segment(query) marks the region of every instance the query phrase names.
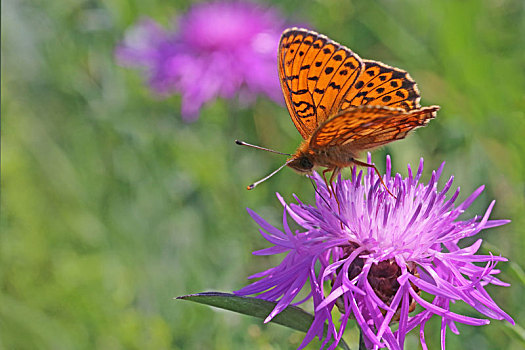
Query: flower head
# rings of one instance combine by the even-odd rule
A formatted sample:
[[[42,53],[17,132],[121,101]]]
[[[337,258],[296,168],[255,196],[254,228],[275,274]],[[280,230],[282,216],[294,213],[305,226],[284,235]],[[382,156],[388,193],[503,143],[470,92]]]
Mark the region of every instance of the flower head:
[[[270,225],[254,212],[248,209],[251,216],[261,227],[261,233],[273,246],[253,253],[259,255],[287,253],[280,265],[252,276],[261,279],[236,292],[240,295],[259,294],[260,298],[279,302],[267,318],[267,322],[289,305],[310,280],[309,297],[313,298],[315,318],[301,346],[305,346],[316,336],[324,340],[323,346],[334,340],[329,348],[334,348],[340,340],[349,319],[354,318],[361,330],[368,348],[403,349],[406,333],[419,326],[422,347],[426,349],[424,334],[425,324],[434,315],[441,317],[442,348],[445,343],[446,326],[457,334],[456,322],[472,325],[485,325],[489,320],[461,315],[450,310],[450,304],[462,300],[487,318],[514,320],[496,305],[484,288],[488,284],[509,286],[493,276],[500,272],[495,267],[497,262],[507,260],[500,256],[476,254],[481,244],[481,238],[469,246],[461,247],[457,244],[463,238],[472,237],[484,229],[507,224],[509,220],[488,220],[495,202],[492,202],[483,216],[464,220],[457,219],[483,190],[483,186],[474,191],[462,204],[454,205],[459,193],[459,187],[447,200],[446,195],[452,185],[452,176],[439,191],[437,184],[444,165],[435,171],[427,184],[419,183],[423,168],[423,159],[415,175],[408,165],[409,176],[403,179],[400,174],[390,176],[391,162],[387,156],[387,170],[383,180],[396,197],[391,196],[382,186],[378,177],[371,171],[366,176],[354,169],[350,180],[338,179],[334,190],[336,199],[316,172],[313,177],[317,185],[316,205],[312,206],[297,200],[297,204],[288,204],[278,195],[284,207],[283,231]],[[342,313],[339,329],[331,317],[334,306]],[[293,232],[288,225],[287,214],[304,229]],[[323,326],[328,323],[328,331],[323,337]]]
[[[121,64],[146,67],[151,88],[161,96],[179,92],[182,96],[182,115],[187,120],[195,120],[203,104],[217,97],[232,98],[238,93],[242,103],[249,104],[259,92],[279,102],[283,101],[277,73],[277,48],[280,35],[285,23],[276,11],[262,8],[251,2],[237,2],[214,2],[194,5],[178,22],[179,29],[174,31],[165,30],[151,19],[144,19],[128,31],[124,40],[116,49],[116,57]]]

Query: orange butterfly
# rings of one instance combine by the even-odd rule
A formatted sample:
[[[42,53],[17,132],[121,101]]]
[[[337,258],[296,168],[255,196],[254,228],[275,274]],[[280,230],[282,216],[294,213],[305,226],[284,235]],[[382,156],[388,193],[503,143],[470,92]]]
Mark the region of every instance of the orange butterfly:
[[[305,29],[293,28],[284,31],[279,44],[279,76],[287,107],[294,123],[304,140],[297,150],[285,164],[268,176],[247,187],[250,189],[269,178],[286,165],[300,173],[311,174],[314,167],[319,166],[326,167],[322,174],[332,171],[330,184],[342,169],[352,165],[371,167],[379,174],[374,165],[356,159],[359,153],[405,137],[411,130],[427,124],[429,120],[435,117],[440,106],[423,107],[419,105],[420,95],[415,83],[407,72],[376,61],[362,59],[349,49],[331,40],[325,36]],[[274,151],[242,142],[237,140],[236,143],[279,153]]]

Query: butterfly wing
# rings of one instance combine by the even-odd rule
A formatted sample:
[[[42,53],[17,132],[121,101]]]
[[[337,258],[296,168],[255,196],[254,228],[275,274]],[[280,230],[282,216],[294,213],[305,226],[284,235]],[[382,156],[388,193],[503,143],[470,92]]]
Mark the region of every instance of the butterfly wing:
[[[364,66],[363,62],[360,57],[347,48],[319,34],[305,29],[292,28],[285,31],[281,38],[279,46],[279,74],[284,97],[293,122],[304,139],[308,138],[328,117],[338,112],[345,96],[351,89]]]
[[[413,129],[426,125],[430,119],[434,118],[439,107],[435,106],[428,107],[412,110],[408,112],[401,108],[395,108],[383,106],[368,106],[364,105],[349,108],[339,113],[326,121],[315,131],[310,140],[309,145],[311,149],[325,149],[328,147],[343,146],[347,146],[356,151],[371,149],[405,137]]]
[[[293,122],[304,139],[308,139],[322,123],[332,116],[353,106],[369,105],[399,108],[405,111],[419,110],[420,95],[415,82],[406,71],[372,60],[364,60],[349,49],[331,40],[325,36],[305,29],[291,28],[283,33],[279,47],[279,73],[285,100]]]
[[[363,60],[364,64],[364,69],[353,86],[347,93],[341,106],[341,110],[346,110],[349,106],[370,105],[386,106],[396,108],[401,108],[406,111],[414,110],[419,108],[420,95],[415,82],[406,71],[383,64],[383,63],[371,60]]]

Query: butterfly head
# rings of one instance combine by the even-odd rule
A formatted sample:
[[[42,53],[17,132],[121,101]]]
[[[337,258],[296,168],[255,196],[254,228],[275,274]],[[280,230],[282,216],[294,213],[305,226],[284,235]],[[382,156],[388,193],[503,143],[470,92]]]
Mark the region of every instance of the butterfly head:
[[[287,166],[291,168],[297,172],[303,174],[311,174],[314,166],[314,164],[310,158],[305,154],[301,154],[294,156],[288,163],[287,161]]]

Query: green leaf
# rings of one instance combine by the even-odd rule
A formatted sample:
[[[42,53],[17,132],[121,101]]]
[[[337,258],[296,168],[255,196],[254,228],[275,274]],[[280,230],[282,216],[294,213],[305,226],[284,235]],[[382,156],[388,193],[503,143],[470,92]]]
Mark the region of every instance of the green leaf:
[[[519,341],[524,345],[525,345],[525,330],[522,326],[517,323],[515,325],[511,325],[510,323],[505,322],[504,324],[504,328],[505,332],[511,336],[513,338]]]
[[[510,273],[512,273],[517,278],[522,285],[525,285],[525,273],[521,266],[520,267],[517,263],[511,262],[509,263]]]
[[[247,297],[237,296],[233,294],[217,292],[205,292],[177,297],[176,299],[187,300],[199,303],[213,306],[251,316],[263,319],[267,317],[277,304],[276,302],[268,301],[252,297]],[[314,318],[311,314],[295,306],[289,306],[273,318],[270,322],[276,323],[302,332],[307,332]],[[350,350],[347,344],[342,339],[339,345],[340,348]]]

